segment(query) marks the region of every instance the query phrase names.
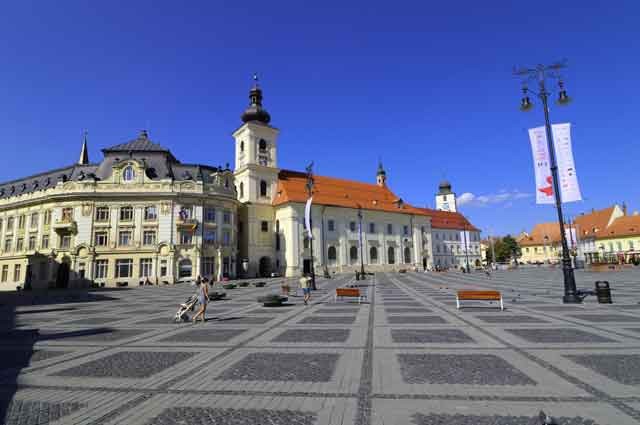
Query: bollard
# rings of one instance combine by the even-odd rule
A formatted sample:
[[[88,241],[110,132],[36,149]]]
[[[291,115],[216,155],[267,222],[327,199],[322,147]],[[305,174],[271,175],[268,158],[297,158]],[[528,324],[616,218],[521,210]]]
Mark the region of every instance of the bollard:
[[[598,301],[598,303],[605,304],[612,304],[611,291],[610,286],[608,281],[595,281],[595,290]]]

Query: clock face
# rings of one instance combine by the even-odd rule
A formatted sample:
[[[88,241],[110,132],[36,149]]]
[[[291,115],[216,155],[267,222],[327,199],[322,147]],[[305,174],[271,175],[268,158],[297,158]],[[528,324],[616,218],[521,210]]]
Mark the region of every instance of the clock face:
[[[442,205],[442,209],[446,211],[449,211],[450,207],[449,209],[449,204],[448,202],[444,202]]]

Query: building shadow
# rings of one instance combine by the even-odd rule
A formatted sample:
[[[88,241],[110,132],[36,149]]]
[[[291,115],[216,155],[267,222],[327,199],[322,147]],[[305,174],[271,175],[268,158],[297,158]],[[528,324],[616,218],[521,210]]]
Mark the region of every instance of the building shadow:
[[[102,334],[113,332],[110,328],[97,328],[57,332],[51,332],[41,331],[37,319],[38,314],[55,313],[64,314],[77,308],[67,305],[56,307],[56,304],[85,303],[100,301],[118,300],[108,295],[110,291],[105,288],[100,289],[31,291],[0,293],[0,423],[10,423],[12,417],[20,412],[11,412],[14,397],[19,388],[18,379],[22,371],[33,363],[47,358],[46,349],[42,349],[35,346],[39,341],[56,340]],[[27,306],[41,306],[51,305],[51,308],[23,308]],[[119,288],[116,290],[127,290]]]

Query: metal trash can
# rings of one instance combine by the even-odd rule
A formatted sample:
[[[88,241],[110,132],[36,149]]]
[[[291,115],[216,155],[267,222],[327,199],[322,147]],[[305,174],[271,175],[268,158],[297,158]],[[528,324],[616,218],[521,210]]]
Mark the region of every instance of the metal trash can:
[[[604,304],[612,304],[611,291],[610,286],[608,281],[596,281],[595,284],[596,295],[599,303]]]

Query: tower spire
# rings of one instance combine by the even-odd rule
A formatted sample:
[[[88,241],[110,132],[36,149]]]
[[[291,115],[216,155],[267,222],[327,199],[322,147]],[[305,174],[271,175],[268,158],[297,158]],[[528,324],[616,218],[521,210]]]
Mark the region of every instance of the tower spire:
[[[89,164],[88,147],[88,132],[84,130],[83,137],[83,142],[79,159],[78,161],[78,165],[85,165]]]
[[[263,108],[262,103],[263,98],[261,89],[258,83],[258,76],[255,72],[252,77],[254,82],[249,94],[250,104],[241,116],[243,122],[257,121],[265,124],[269,123],[271,118],[268,112]]]
[[[378,186],[386,186],[386,172],[384,169],[381,158],[379,161],[376,177],[376,181]]]

